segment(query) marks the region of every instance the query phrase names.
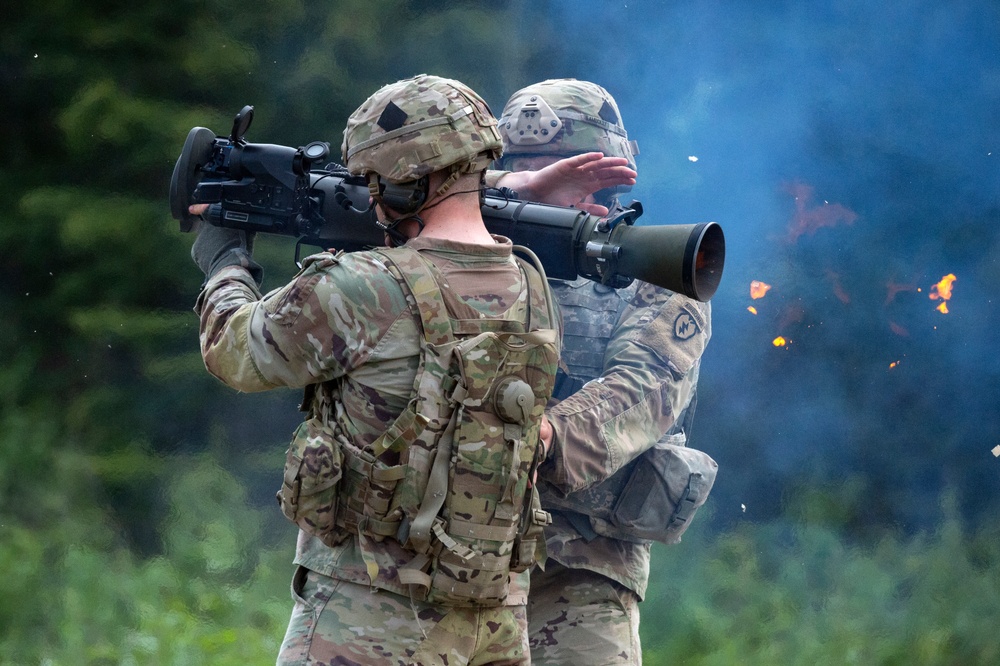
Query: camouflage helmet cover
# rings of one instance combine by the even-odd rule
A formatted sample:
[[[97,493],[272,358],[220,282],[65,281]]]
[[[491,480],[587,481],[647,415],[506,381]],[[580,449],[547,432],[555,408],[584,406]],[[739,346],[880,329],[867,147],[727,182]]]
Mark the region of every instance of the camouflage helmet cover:
[[[518,156],[554,155],[564,157],[595,151],[611,156],[626,158],[634,170],[638,148],[634,141],[629,141],[616,101],[604,88],[594,83],[572,79],[550,79],[526,87],[514,93],[505,105],[499,124],[504,144],[504,160],[499,167],[504,168],[509,161]]]
[[[392,183],[413,181],[436,171],[459,165],[467,173],[483,169],[502,154],[502,141],[498,132],[495,118],[486,102],[469,87],[456,80],[423,74],[384,86],[365,101],[349,118],[342,145],[343,158],[349,171],[356,175],[377,174]]]

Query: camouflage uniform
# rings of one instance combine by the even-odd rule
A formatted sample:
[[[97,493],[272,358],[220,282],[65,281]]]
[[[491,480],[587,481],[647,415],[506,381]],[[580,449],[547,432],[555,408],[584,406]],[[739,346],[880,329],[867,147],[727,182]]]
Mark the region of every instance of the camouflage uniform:
[[[638,603],[645,594],[649,575],[650,541],[613,538],[595,533],[588,516],[563,508],[568,494],[584,496],[584,501],[613,503],[613,494],[601,495],[602,480],[612,484],[630,471],[630,464],[659,441],[683,445],[693,416],[700,359],[711,334],[710,306],[640,281],[618,292],[583,279],[572,282],[551,281],[564,321],[563,351],[555,398],[563,399],[546,412],[553,429],[553,449],[540,471],[543,505],[553,513],[553,523],[546,528],[548,560],[544,571],[532,571],[529,605],[530,640],[533,663],[574,665],[641,664]],[[545,81],[514,93],[499,120],[506,147],[500,167],[517,170],[519,157],[551,156],[562,157],[593,151],[626,158],[634,169],[635,144],[627,139],[614,99],[602,88],[590,83],[566,79]],[[535,121],[533,129],[555,126],[552,115],[559,127],[547,137],[521,141],[526,118]],[[613,207],[620,192],[605,192],[604,204]]]
[[[410,399],[418,361],[420,324],[398,283],[372,253],[361,252],[338,255],[326,253],[307,258],[302,272],[289,285],[262,298],[247,270],[238,267],[225,268],[210,279],[199,300],[202,349],[208,370],[234,388],[246,392],[337,381],[342,401],[335,408],[343,411],[364,444],[374,441]],[[417,633],[384,632],[385,614],[376,627],[358,628],[354,605],[409,609],[408,589],[397,580],[396,569],[413,557],[395,541],[353,537],[332,548],[300,531],[295,562],[309,571],[310,585],[299,579],[295,592],[297,603],[281,655],[280,663],[307,663],[301,649],[312,639],[311,664],[342,654],[360,663],[408,663],[407,641],[433,637],[447,629],[461,638],[480,635],[477,651],[485,644],[494,663],[517,662],[525,656],[524,592],[512,592],[502,607],[486,610],[415,606],[419,625],[411,612],[396,619],[418,625]],[[527,304],[519,301],[520,271],[512,260],[509,240],[489,246],[416,238],[406,245],[426,254],[466,302],[487,316],[496,316],[511,308],[523,311]],[[336,629],[356,638],[350,645],[314,632]],[[378,573],[371,582],[366,555],[373,557]],[[457,663],[432,655],[425,663]],[[436,647],[446,652],[450,645],[444,641]]]
[[[358,449],[374,443],[414,397],[414,383],[421,357],[422,322],[411,293],[407,293],[376,251],[344,254],[321,253],[308,258],[293,282],[262,297],[245,261],[224,266],[208,279],[195,308],[201,318],[200,337],[203,357],[210,372],[238,391],[260,391],[280,387],[316,387],[315,393],[334,398],[320,405],[325,419],[336,423]],[[278,660],[279,664],[528,664],[526,609],[527,572],[499,605],[489,608],[428,603],[412,598],[412,589],[399,580],[398,571],[415,557],[395,539],[348,532],[331,544],[300,530],[295,559],[298,568],[291,587],[295,605]],[[514,260],[510,240],[497,236],[492,246],[418,237],[407,242],[406,251],[415,250],[433,266],[439,284],[482,319],[508,317],[551,325],[547,295],[524,289],[524,268]],[[434,80],[423,91],[433,111],[448,105]],[[420,151],[420,143],[405,135],[409,149]],[[465,97],[461,106],[474,105],[478,97]],[[387,123],[400,121],[398,106]],[[530,280],[542,284],[540,277],[528,274]]]
[[[605,365],[600,375],[546,412],[554,431],[551,455],[541,469],[543,505],[553,514],[553,523],[545,529],[549,559],[544,572],[532,572],[529,614],[533,662],[540,664],[641,664],[638,603],[645,595],[649,574],[650,542],[612,538],[594,533],[585,515],[557,508],[567,493],[581,493],[618,472],[626,475],[628,463],[661,440],[683,445],[693,408],[701,354],[711,334],[710,306],[648,284],[640,284],[608,340],[591,338],[591,346],[605,348]],[[566,289],[554,289],[564,316],[564,349],[572,345],[571,332],[583,317],[591,327],[600,312],[564,302]],[[692,318],[698,329],[683,341],[675,334],[675,322]],[[595,294],[597,303],[607,299]]]

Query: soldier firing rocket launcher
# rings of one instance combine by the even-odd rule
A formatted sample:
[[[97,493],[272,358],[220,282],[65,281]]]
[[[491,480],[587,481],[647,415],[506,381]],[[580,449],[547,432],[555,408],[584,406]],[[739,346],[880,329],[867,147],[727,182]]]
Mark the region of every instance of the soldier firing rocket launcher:
[[[368,187],[363,178],[352,176],[340,165],[330,164],[318,169],[313,167],[328,160],[329,144],[317,141],[302,147],[247,143],[244,136],[252,121],[253,107],[245,106],[236,117],[229,138],[221,138],[203,126],[190,130],[172,176],[169,196],[172,216],[180,222],[181,231],[191,231],[196,219],[187,212],[189,204],[210,203],[206,218],[211,225],[297,237],[300,244],[351,251],[384,245],[383,231],[375,224],[375,212],[368,204]],[[643,209],[637,202],[602,219],[576,209],[521,201],[491,190],[485,198],[481,211],[489,232],[509,237],[514,244],[528,247],[540,258],[548,277],[571,280],[581,276],[620,289],[638,278],[704,302],[711,299],[720,283],[725,257],[725,243],[722,228],[714,222],[685,225],[633,226]]]

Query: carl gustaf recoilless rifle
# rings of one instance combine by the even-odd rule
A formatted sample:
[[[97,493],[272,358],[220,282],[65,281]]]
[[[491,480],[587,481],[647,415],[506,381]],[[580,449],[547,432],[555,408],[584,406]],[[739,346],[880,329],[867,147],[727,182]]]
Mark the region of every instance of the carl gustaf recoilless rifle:
[[[169,197],[172,216],[180,222],[181,231],[193,231],[198,219],[187,211],[190,204],[211,204],[203,219],[213,225],[248,231],[297,237],[296,260],[302,245],[353,251],[384,245],[384,232],[376,224],[366,179],[349,174],[345,167],[331,162],[317,169],[330,155],[329,143],[318,141],[296,148],[281,145],[248,143],[244,138],[253,118],[253,106],[246,106],[236,115],[230,136],[224,139],[205,127],[191,128],[172,174]],[[672,225],[634,225],[643,208],[637,201],[602,218],[577,209],[518,200],[510,190],[486,190],[481,209],[487,229],[533,251],[549,278],[572,280],[582,276],[614,288],[626,287],[636,278],[705,302],[712,298],[721,280],[725,255],[725,241],[721,226],[714,222]]]

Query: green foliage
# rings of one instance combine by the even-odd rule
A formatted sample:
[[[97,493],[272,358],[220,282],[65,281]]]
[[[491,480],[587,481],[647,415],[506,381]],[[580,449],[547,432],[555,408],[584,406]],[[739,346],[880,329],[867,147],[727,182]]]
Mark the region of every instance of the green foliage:
[[[741,525],[732,531],[710,537],[696,530],[675,548],[654,547],[653,588],[641,606],[644,663],[717,665],[740,664],[987,664],[1000,659],[1000,639],[993,625],[1000,609],[1000,540],[995,526],[967,534],[951,500],[946,498],[937,531],[910,538],[886,533],[875,542],[854,545],[846,533],[808,522]]]
[[[992,625],[1000,609],[1000,534],[995,527],[968,534],[947,497],[937,531],[913,537],[888,534],[868,545],[853,545],[842,532],[805,523],[744,524],[726,533],[710,534],[695,525],[678,546],[654,548],[652,587],[641,606],[644,664],[895,664],[994,663],[1000,656],[1000,638]],[[0,609],[0,663],[97,664],[273,664],[292,605],[287,590],[291,575],[291,524],[274,525],[276,511],[249,506],[240,482],[207,455],[194,462],[166,461],[159,473],[170,479],[166,500],[173,509],[165,525],[163,554],[150,558],[137,558],[106,523],[92,521],[85,530],[59,524],[42,531],[0,526],[0,564],[8,574]]]
[[[192,237],[180,233],[165,204],[172,166],[191,126],[227,133],[234,113],[246,103],[258,106],[251,140],[290,144],[325,139],[337,150],[345,118],[369,93],[391,80],[429,70],[479,84],[490,79],[483,60],[503,25],[490,19],[505,9],[492,2],[475,2],[458,9],[401,0],[384,3],[269,0],[252,8],[231,0],[124,3],[41,0],[10,8],[0,45],[0,83],[6,99],[0,110],[0,188],[8,204],[0,209],[0,304],[6,314],[0,336],[0,561],[9,577],[0,596],[0,663],[272,663],[287,620],[293,531],[273,507],[273,491],[288,436],[299,417],[295,393],[237,396],[206,374],[197,349],[197,318],[190,312],[202,278],[188,256]],[[272,286],[291,276],[293,244],[283,238],[258,242],[258,253]],[[426,35],[435,35],[435,48],[425,53]]]
[[[241,483],[208,457],[193,461],[166,461],[158,472],[170,479],[166,500],[173,510],[165,525],[163,555],[138,559],[108,524],[93,516],[85,531],[69,523],[44,523],[41,531],[7,525],[0,526],[0,564],[11,578],[5,584],[0,610],[0,663],[23,664],[273,664],[291,608],[288,586],[291,576],[292,526],[282,526],[278,541],[265,537],[263,526],[275,520],[275,512],[249,507]]]

